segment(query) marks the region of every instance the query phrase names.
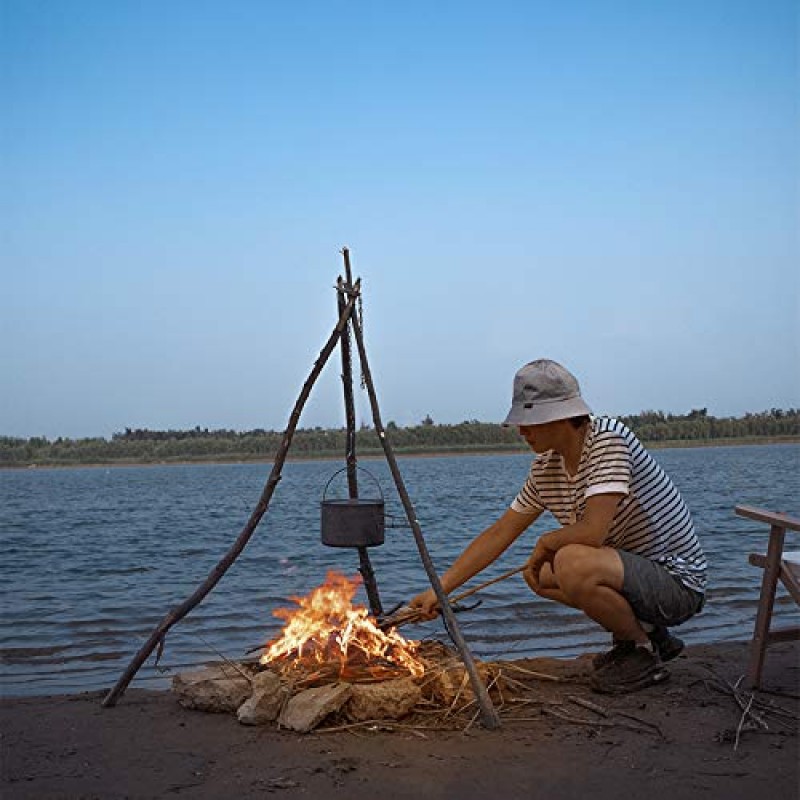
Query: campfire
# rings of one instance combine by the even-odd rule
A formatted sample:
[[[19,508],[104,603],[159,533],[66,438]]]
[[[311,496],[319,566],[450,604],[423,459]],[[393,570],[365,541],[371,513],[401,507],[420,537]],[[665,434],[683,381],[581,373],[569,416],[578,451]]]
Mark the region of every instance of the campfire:
[[[182,706],[199,710],[236,713],[240,723],[260,725],[277,721],[279,726],[303,732],[312,730],[323,722],[350,725],[415,716],[431,721],[436,715],[455,718],[462,713],[476,714],[477,703],[467,673],[457,653],[439,641],[419,642],[406,639],[393,628],[383,631],[365,607],[353,603],[362,581],[330,570],[324,583],[303,597],[290,597],[294,607],[277,609],[272,614],[285,623],[277,637],[264,645],[258,660],[235,662],[226,660],[199,671],[176,675],[172,685]],[[490,665],[478,663],[479,675],[496,692],[500,690],[500,673]]]
[[[280,608],[272,614],[286,623],[279,637],[269,644],[259,662],[289,678],[303,676],[307,682],[314,674],[320,679],[338,679],[354,682],[365,682],[410,676],[419,678],[425,674],[425,666],[418,656],[419,643],[407,640],[395,630],[382,631],[364,606],[353,605],[353,599],[361,583],[361,578],[349,578],[331,569],[323,584],[304,597],[290,597],[297,607],[293,609]]]

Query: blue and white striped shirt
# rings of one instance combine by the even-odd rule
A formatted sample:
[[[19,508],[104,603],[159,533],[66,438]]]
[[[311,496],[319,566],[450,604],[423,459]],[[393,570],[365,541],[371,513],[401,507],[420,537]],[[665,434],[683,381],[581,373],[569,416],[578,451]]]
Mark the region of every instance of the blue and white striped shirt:
[[[531,514],[549,510],[562,526],[578,522],[585,512],[587,498],[599,494],[624,494],[603,545],[636,554],[659,563],[689,588],[704,593],[706,585],[706,559],[697,537],[689,510],[671,480],[628,428],[616,419],[592,417],[586,436],[578,469],[574,476],[568,475],[562,456],[554,451],[543,453],[535,459],[525,484],[511,506],[514,511]]]

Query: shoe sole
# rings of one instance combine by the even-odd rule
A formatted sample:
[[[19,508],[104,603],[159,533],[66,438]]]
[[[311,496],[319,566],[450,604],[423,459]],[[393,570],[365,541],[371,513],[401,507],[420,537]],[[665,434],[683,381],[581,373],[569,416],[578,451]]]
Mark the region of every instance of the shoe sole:
[[[632,681],[621,683],[605,682],[593,676],[590,685],[592,691],[602,694],[613,695],[628,694],[646,688],[664,683],[670,678],[670,671],[659,667],[657,670],[642,676]]]
[[[657,647],[659,657],[662,663],[673,660],[679,656],[684,651],[685,647],[684,642],[676,637],[671,637],[670,641],[674,641],[676,644],[670,648],[661,649]],[[596,656],[592,659],[592,666],[595,672],[599,671],[619,659],[619,655],[615,658],[608,658],[608,653],[604,653]]]

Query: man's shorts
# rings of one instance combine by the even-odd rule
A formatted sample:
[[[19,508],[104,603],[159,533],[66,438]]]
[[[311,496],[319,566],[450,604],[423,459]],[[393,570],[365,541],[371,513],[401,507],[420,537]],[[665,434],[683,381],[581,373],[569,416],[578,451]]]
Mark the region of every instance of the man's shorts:
[[[704,595],[687,587],[658,563],[623,550],[618,550],[624,569],[622,593],[631,606],[638,620],[652,624],[669,627],[683,623],[701,610],[704,602]]]

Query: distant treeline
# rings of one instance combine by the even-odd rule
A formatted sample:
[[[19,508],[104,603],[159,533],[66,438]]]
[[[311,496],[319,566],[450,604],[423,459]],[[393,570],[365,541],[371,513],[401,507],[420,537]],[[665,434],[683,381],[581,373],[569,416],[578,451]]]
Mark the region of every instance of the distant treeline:
[[[100,437],[79,439],[34,437],[28,439],[0,436],[0,466],[142,463],[181,461],[229,461],[268,460],[273,457],[282,438],[282,432],[261,429],[239,432],[232,430],[211,430],[198,427],[193,429],[160,431],[128,428],[112,435],[110,440]],[[646,443],[718,443],[724,441],[800,439],[800,409],[774,409],[737,418],[715,418],[704,407],[680,416],[653,410],[619,418]],[[393,446],[398,453],[466,452],[526,450],[516,430],[474,420],[453,424],[436,424],[429,415],[419,425],[401,427],[390,421],[386,426]],[[291,456],[308,458],[341,455],[345,448],[345,429],[316,428],[297,429],[290,452]],[[373,428],[365,425],[358,431],[357,448],[361,454],[381,453],[381,447]]]

